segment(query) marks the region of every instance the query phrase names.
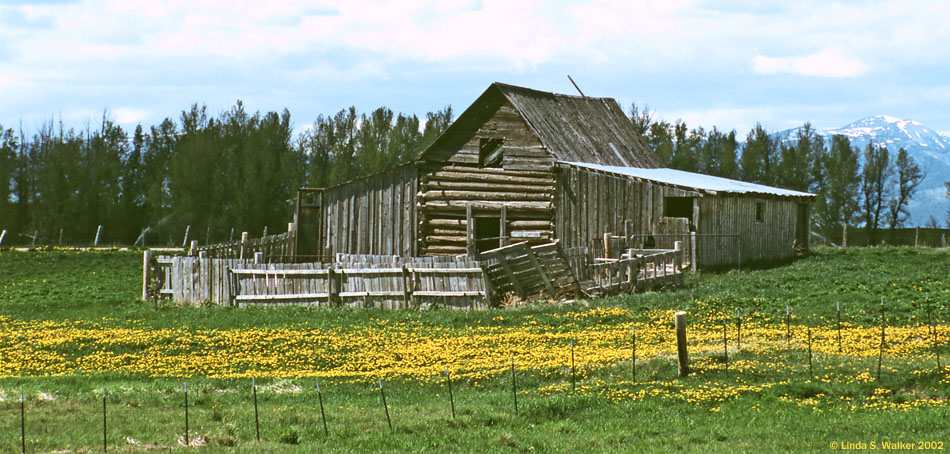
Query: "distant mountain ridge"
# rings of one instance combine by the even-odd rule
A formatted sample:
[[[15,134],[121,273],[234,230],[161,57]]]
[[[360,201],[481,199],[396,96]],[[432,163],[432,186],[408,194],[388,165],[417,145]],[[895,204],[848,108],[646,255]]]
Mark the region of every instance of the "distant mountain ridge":
[[[905,225],[909,226],[924,225],[931,215],[937,219],[939,225],[944,225],[949,204],[946,198],[944,182],[950,181],[950,138],[918,122],[884,115],[877,115],[853,122],[840,128],[815,130],[828,141],[833,136],[839,134],[849,137],[852,145],[863,151],[868,143],[886,145],[892,156],[896,157],[897,151],[903,147],[927,175],[909,206],[911,216]],[[779,139],[784,143],[794,143],[799,127],[772,134],[773,138]]]

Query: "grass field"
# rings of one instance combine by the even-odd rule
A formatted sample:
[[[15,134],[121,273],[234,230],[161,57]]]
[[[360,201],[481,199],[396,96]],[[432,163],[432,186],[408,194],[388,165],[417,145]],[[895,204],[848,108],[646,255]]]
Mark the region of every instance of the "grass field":
[[[25,396],[28,452],[102,452],[102,391],[105,387],[109,451],[184,449],[184,386],[189,390],[189,436],[203,452],[352,452],[375,451],[665,452],[673,450],[720,452],[824,451],[886,443],[950,442],[947,364],[950,360],[950,253],[931,248],[819,249],[813,256],[782,267],[693,276],[683,289],[559,305],[540,303],[512,309],[471,312],[438,310],[394,312],[300,307],[235,309],[223,307],[179,308],[138,301],[141,254],[117,252],[0,252],[0,452],[20,451],[20,393]],[[677,378],[672,311],[688,311],[692,375]],[[882,297],[886,324],[881,380],[877,380]],[[257,442],[251,378],[257,381],[261,439]],[[390,432],[377,386],[382,380],[394,430]],[[320,381],[329,435],[324,435],[316,386]],[[457,417],[451,415],[445,368],[450,369]],[[938,372],[930,318],[936,325],[942,370]],[[510,361],[514,358],[518,409],[514,410]],[[842,308],[842,341],[839,353],[836,304]],[[576,385],[572,392],[571,341],[575,343]],[[633,329],[637,332],[636,378],[632,375]],[[812,337],[812,370],[808,364],[808,332]],[[786,306],[791,310],[791,327],[785,327]],[[729,351],[723,354],[724,324]],[[741,345],[737,325],[736,310],[741,318]]]

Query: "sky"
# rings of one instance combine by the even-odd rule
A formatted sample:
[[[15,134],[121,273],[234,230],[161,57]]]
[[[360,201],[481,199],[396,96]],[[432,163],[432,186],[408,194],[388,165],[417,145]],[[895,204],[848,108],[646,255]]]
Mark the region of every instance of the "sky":
[[[742,138],[759,121],[771,132],[796,127],[808,121],[818,128],[834,128],[878,113],[918,121],[943,133],[950,132],[950,2],[902,0],[839,2],[830,1],[688,0],[634,1],[443,0],[373,1],[114,0],[0,0],[0,125],[32,131],[52,120],[77,129],[98,124],[104,114],[128,129],[176,118],[193,103],[206,104],[211,113],[222,113],[241,99],[250,111],[290,111],[297,132],[305,129],[319,117],[352,106],[365,113],[381,106],[420,117],[451,104],[457,116],[494,81],[576,95],[569,73],[587,96],[614,97],[628,113],[632,102],[649,108],[656,119],[685,121],[689,127],[736,129]]]

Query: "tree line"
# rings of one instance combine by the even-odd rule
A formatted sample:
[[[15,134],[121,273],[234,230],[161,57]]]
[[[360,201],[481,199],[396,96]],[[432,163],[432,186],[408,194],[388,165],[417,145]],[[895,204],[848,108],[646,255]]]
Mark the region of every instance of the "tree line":
[[[104,112],[100,125],[79,130],[65,128],[62,122],[48,121],[32,135],[0,125],[0,230],[8,230],[2,244],[90,244],[101,224],[101,243],[180,245],[186,228],[200,243],[228,241],[245,230],[259,237],[267,228],[272,233],[283,232],[292,216],[298,187],[326,187],[412,161],[448,126],[452,117],[451,107],[427,114],[424,120],[381,107],[369,113],[359,113],[353,106],[330,116],[319,116],[311,127],[296,136],[289,112],[248,112],[240,101],[215,117],[205,106],[193,105],[176,119],[166,118],[155,126],[137,125],[133,131],[126,131]]]
[[[412,161],[452,123],[451,106],[427,114],[425,120],[381,107],[369,113],[359,113],[354,106],[329,116],[319,116],[309,128],[295,137],[289,111],[249,113],[240,101],[215,117],[196,103],[175,118],[166,118],[157,125],[126,131],[104,113],[98,128],[70,129],[50,120],[32,135],[0,125],[0,183],[0,217],[0,228],[8,231],[3,244],[88,244],[102,224],[104,232],[102,243],[179,245],[186,227],[200,243],[228,241],[244,230],[257,237],[267,228],[272,233],[281,232],[292,215],[298,187],[328,187]],[[837,135],[826,141],[808,122],[788,138],[776,138],[757,123],[741,143],[736,131],[687,127],[685,122],[654,121],[652,114],[633,105],[630,118],[635,128],[668,167],[817,194],[811,222],[825,238],[836,238],[843,225],[865,224],[872,242],[877,242],[879,229],[902,227],[909,217],[908,208],[925,174],[903,148],[894,157],[884,145],[870,144],[860,151],[846,136]],[[927,223],[936,228],[935,218]]]
[[[884,145],[869,143],[863,150],[853,146],[847,136],[837,134],[826,141],[808,122],[785,139],[771,134],[759,123],[746,134],[744,144],[740,144],[735,130],[724,132],[714,127],[708,132],[701,127],[690,129],[683,120],[672,123],[654,120],[648,109],[641,109],[634,104],[631,110],[632,121],[640,134],[668,167],[816,194],[812,212],[812,224],[824,238],[837,238],[844,225],[862,224],[868,229],[869,241],[875,244],[879,239],[879,230],[885,227],[893,229],[904,226],[909,217],[908,207],[925,175],[913,158],[901,147],[894,156]],[[926,224],[937,228],[937,221],[932,217]],[[950,225],[950,211],[946,222]]]

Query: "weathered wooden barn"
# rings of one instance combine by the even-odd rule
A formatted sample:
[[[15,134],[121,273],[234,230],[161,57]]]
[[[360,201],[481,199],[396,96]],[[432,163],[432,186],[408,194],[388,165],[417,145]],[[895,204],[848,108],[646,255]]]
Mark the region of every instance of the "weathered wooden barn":
[[[548,93],[494,82],[414,163],[333,187],[299,190],[297,205],[297,253],[302,256],[329,257],[338,253],[423,256],[472,254],[515,242],[544,243],[556,239],[564,250],[583,250],[599,258],[610,253],[609,239],[622,236],[625,247],[672,249],[674,241],[684,241],[698,266],[725,266],[787,259],[808,247],[811,194],[663,168],[658,157],[647,147],[615,100]]]

